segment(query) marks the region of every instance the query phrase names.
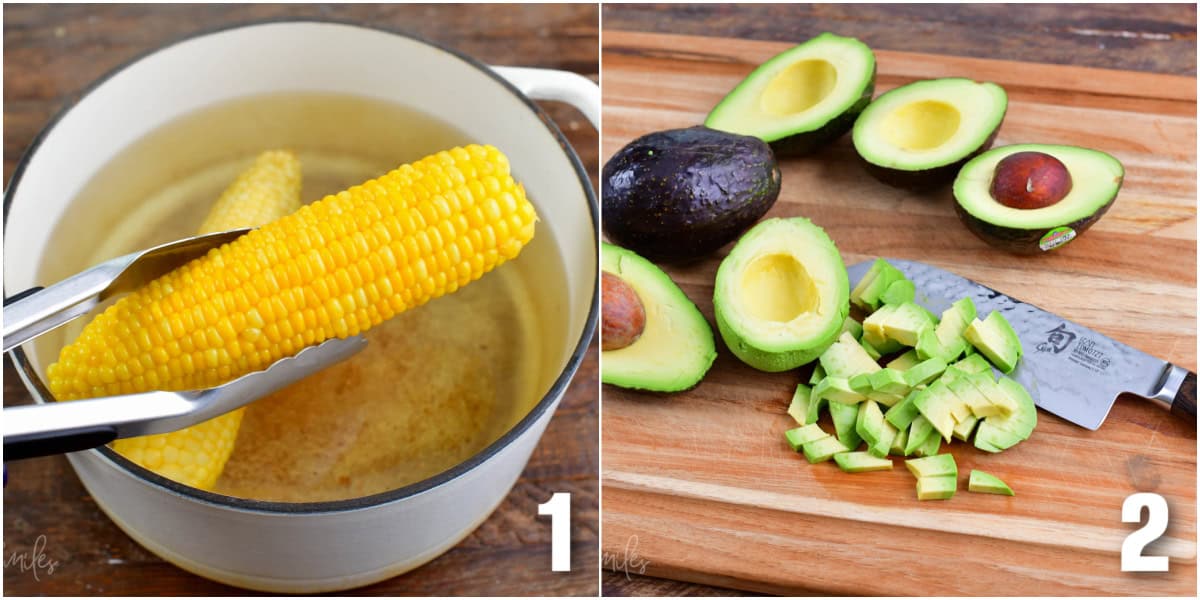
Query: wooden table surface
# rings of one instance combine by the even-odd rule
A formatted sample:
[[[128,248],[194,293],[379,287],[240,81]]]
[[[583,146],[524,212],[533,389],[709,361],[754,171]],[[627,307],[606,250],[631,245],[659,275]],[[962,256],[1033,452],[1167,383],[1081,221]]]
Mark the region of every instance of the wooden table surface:
[[[72,103],[91,81],[135,56],[185,35],[226,25],[283,17],[318,17],[353,22],[410,33],[459,50],[489,63],[565,69],[598,79],[598,11],[595,5],[436,6],[416,5],[335,5],[53,6],[11,5],[4,7],[4,180],[7,184],[18,159],[41,128],[61,108]],[[594,595],[599,591],[595,568],[598,561],[598,473],[597,354],[595,342],[515,488],[488,521],[451,551],[413,572],[350,593],[378,595]],[[4,591],[7,595],[242,595],[246,592],[188,574],[141,548],[107,519],[86,492],[63,457],[48,457],[9,464],[3,497]],[[572,493],[572,572],[551,573],[549,520],[537,517],[536,507],[554,492]],[[592,173],[598,172],[598,137],[581,114],[556,102],[542,105],[560,126]],[[31,400],[6,358],[4,369],[4,405],[25,404]],[[8,565],[9,556],[39,554],[57,563],[52,575],[43,567],[37,575]]]
[[[684,6],[604,5],[603,22],[605,33],[617,30],[640,31],[798,42],[825,31],[858,37],[874,48],[951,55],[1064,64],[1195,76],[1196,69],[1195,47],[1196,17],[1195,6],[1047,6],[1025,7],[981,6],[883,6],[861,5]],[[601,585],[605,595],[739,595],[744,592],[640,576],[636,551],[606,561]]]

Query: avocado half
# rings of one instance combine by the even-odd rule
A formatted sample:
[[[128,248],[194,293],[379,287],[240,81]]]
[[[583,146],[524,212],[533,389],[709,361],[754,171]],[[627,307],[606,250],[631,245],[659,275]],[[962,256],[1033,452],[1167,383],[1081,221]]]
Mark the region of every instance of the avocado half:
[[[932,188],[949,182],[966,162],[990,147],[1006,113],[1008,97],[1001,87],[992,83],[981,83],[963,78],[946,78],[913,82],[884,93],[865,109],[854,124],[852,137],[855,148],[870,173],[883,182],[899,187],[916,190]]]
[[[757,137],[769,143],[777,155],[796,155],[808,153],[846,133],[872,98],[876,71],[875,57],[870,48],[857,39],[823,33],[766,61],[743,80],[714,108],[705,120],[705,125],[714,129]]]
[[[615,275],[632,288],[644,307],[645,317],[644,329],[632,344],[616,350],[602,350],[601,380],[605,383],[621,387],[663,392],[681,391],[695,386],[706,374],[716,357],[714,335],[708,323],[695,305],[661,269],[632,251],[602,242],[601,247],[602,271]]]
[[[1117,159],[1104,152],[1072,146],[1037,144],[1018,144],[993,149],[978,156],[964,165],[953,185],[957,213],[968,229],[985,242],[995,247],[1018,254],[1039,254],[1061,247],[1079,236],[1103,216],[1115,200],[1123,181],[1124,168]],[[1019,152],[1040,152],[1058,159],[1066,168],[1072,183],[1070,191],[1057,203],[1043,208],[1022,209],[1005,206],[992,197],[990,190],[997,166],[1002,159]]]
[[[849,284],[846,270],[836,246],[824,231],[806,218],[766,219],[745,234],[718,268],[715,282],[714,305],[717,326],[725,343],[740,360],[757,369],[769,372],[789,370],[816,360],[837,338],[849,311]]]
[[[632,141],[612,156],[605,164],[601,175],[603,227],[610,240],[653,261],[677,263],[694,261],[733,241],[772,207],[780,192],[781,174],[770,146],[758,138],[698,126],[650,133]]]

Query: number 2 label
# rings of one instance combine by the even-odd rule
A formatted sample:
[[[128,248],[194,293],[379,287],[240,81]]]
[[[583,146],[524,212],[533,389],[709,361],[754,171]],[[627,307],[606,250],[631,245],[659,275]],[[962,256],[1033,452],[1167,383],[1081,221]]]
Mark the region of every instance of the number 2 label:
[[[1160,537],[1165,531],[1168,521],[1168,506],[1163,497],[1153,493],[1135,493],[1126,498],[1122,507],[1122,523],[1141,523],[1142,508],[1147,508],[1147,520],[1145,525],[1127,536],[1122,545],[1121,554],[1121,570],[1141,572],[1168,572],[1168,556],[1144,556],[1142,553],[1147,545]]]

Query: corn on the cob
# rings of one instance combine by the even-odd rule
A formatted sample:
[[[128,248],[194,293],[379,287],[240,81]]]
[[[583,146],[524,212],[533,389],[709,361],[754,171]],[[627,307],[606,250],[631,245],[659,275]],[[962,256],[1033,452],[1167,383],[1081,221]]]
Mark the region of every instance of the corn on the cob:
[[[65,348],[47,373],[52,393],[60,400],[160,389],[195,389],[218,385],[329,338],[353,336],[395,314],[457,289],[515,256],[533,236],[537,217],[521,186],[512,179],[506,157],[493,147],[474,145],[437,154],[310,205],[254,231],[158,279],[115,303],[87,326],[77,341]]]
[[[232,453],[245,409],[238,409],[188,428],[168,433],[117,440],[113,444],[114,450],[138,464],[173,480],[204,489],[212,488]],[[299,160],[292,153],[285,151],[267,151],[258,156],[252,166],[242,173],[219,197],[197,233],[202,234],[244,227],[257,227],[291,213],[300,207],[301,170]]]

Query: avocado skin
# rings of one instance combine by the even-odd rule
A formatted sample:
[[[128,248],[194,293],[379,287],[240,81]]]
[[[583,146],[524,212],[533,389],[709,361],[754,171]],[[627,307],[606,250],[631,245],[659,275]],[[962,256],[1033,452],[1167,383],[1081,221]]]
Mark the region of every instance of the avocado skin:
[[[860,161],[871,175],[883,183],[896,187],[914,191],[925,191],[951,183],[961,169],[967,162],[991,148],[1003,121],[1003,117],[1001,121],[980,147],[964,156],[961,160],[943,166],[917,171],[910,171],[893,169],[874,164],[859,156]]]
[[[722,132],[701,126],[651,133],[635,140],[616,153],[605,165],[602,172],[602,203],[604,231],[611,241],[634,251],[651,260],[672,263],[688,262],[701,258],[735,239],[772,207],[780,192],[781,174],[770,146],[758,138]]]
[[[1063,226],[1074,229],[1076,239],[1108,211],[1116,199],[1116,193],[1111,199],[1090,216],[1059,226],[1046,228],[1026,229],[1007,227],[986,222],[975,217],[966,211],[958,201],[954,203],[955,209],[961,221],[976,236],[991,246],[1015,254],[1032,255],[1049,253],[1040,248],[1040,241],[1051,230]]]
[[[872,100],[874,93],[877,68],[872,71],[871,76],[859,99],[846,110],[816,130],[798,133],[770,142],[770,146],[777,156],[784,157],[791,157],[807,155],[825,146],[839,138],[851,130],[860,113],[869,105]]]

